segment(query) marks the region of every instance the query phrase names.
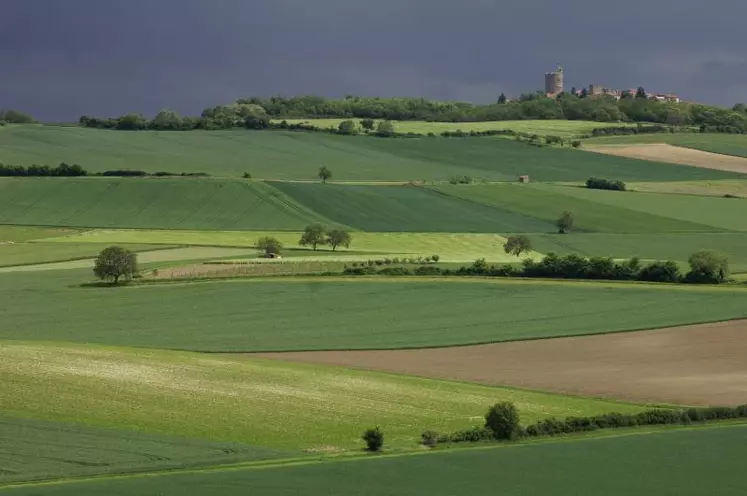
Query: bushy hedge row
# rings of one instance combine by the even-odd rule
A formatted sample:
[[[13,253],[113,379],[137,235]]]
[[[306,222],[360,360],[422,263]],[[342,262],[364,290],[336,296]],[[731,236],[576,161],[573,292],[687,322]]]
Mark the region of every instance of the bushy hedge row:
[[[344,273],[350,275],[382,275],[415,276],[420,275],[509,277],[634,281],[672,283],[724,283],[728,267],[721,273],[717,270],[707,270],[694,265],[691,271],[683,275],[675,261],[654,261],[644,266],[637,257],[617,262],[609,257],[584,257],[574,254],[559,256],[551,252],[539,262],[529,259],[524,260],[521,267],[509,265],[490,265],[483,259],[476,260],[473,264],[453,270],[436,266],[424,266],[413,269],[403,267],[376,269],[383,265],[398,264],[400,260],[390,260],[388,264],[384,261],[368,261],[345,269]],[[413,259],[408,263],[421,263],[421,260]]]
[[[590,189],[610,190],[615,191],[626,191],[626,185],[623,181],[617,180],[611,180],[600,178],[592,177],[586,180],[586,187]]]
[[[171,177],[178,176],[182,177],[209,176],[205,173],[183,173],[160,172],[150,173],[139,170],[116,170],[94,173],[90,173],[78,164],[69,165],[63,162],[58,167],[51,167],[44,165],[20,166],[22,165],[8,165],[0,163],[0,177],[70,177],[93,176],[132,177],[144,177],[148,176],[159,177]]]
[[[599,136],[622,135],[644,134],[661,133],[672,133],[681,131],[681,129],[669,126],[659,125],[639,125],[635,127],[628,126],[595,128],[591,132],[592,136],[596,137]]]
[[[34,165],[26,167],[19,165],[8,165],[0,163],[0,176],[7,177],[70,177],[83,176],[87,175],[87,171],[77,164],[69,165],[63,162],[58,167],[51,167],[44,165]]]
[[[714,407],[679,409],[653,409],[634,414],[612,413],[586,417],[569,417],[561,420],[554,418],[545,419],[518,429],[516,438],[526,438],[551,436],[594,431],[603,429],[626,428],[645,426],[670,425],[689,425],[695,423],[701,423],[734,419],[747,419],[747,404],[735,407]],[[474,428],[437,436],[438,442],[443,443],[475,442],[500,439],[489,427],[474,427]]]

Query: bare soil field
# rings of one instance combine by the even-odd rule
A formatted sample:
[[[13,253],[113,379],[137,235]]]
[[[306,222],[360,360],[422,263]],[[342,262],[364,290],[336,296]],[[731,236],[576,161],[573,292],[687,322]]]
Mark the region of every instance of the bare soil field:
[[[259,355],[271,359],[343,366],[494,385],[508,386],[640,402],[692,405],[730,405],[747,404],[747,320],[670,328],[651,331],[434,349],[382,351],[272,353]]]
[[[583,150],[610,155],[653,161],[673,163],[711,169],[743,173],[747,173],[747,159],[738,157],[707,152],[661,143],[657,144],[615,145],[597,145],[585,146]]]

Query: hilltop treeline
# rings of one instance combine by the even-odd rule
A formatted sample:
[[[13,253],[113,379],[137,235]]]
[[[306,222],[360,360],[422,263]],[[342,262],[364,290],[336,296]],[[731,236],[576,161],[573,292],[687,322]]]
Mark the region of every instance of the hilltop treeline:
[[[664,102],[628,95],[619,101],[607,96],[581,97],[565,93],[555,98],[548,98],[538,93],[522,95],[519,99],[486,105],[479,105],[463,102],[429,100],[422,98],[373,98],[352,96],[341,99],[329,99],[313,96],[258,98],[241,99],[229,105],[221,105],[205,109],[199,117],[183,117],[172,111],[164,110],[151,120],[140,114],[127,114],[117,118],[102,119],[89,116],[80,117],[80,124],[87,127],[126,130],[161,130],[224,129],[238,127],[257,129],[271,128],[270,120],[298,118],[336,118],[447,122],[475,122],[538,119],[583,120],[602,122],[645,122],[673,126],[699,126],[702,131],[742,133],[747,132],[747,106],[740,104],[730,109],[697,104]]]

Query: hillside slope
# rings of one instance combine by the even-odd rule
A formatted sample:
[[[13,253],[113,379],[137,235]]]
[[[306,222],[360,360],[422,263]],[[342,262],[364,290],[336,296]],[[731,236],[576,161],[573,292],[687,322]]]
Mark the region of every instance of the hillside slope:
[[[143,131],[133,132],[100,130],[74,127],[26,126],[6,126],[0,133],[0,161],[13,164],[40,164],[77,163],[93,172],[124,168],[173,172],[205,172],[216,176],[238,177],[246,171],[256,178],[286,180],[315,180],[319,167],[326,166],[333,171],[333,180],[403,181],[418,180],[448,180],[454,176],[467,175],[477,179],[514,181],[518,175],[527,174],[540,181],[583,181],[594,174],[629,181],[660,181],[734,178],[737,174],[616,157],[593,155],[570,149],[540,148],[506,139],[490,138],[454,138],[385,139],[361,136],[349,137],[320,133],[246,130],[173,132]]]
[[[175,179],[109,178],[27,178],[23,179],[0,179],[0,224],[12,224],[87,227],[163,228],[170,229],[299,230],[309,223],[324,219],[297,205],[266,184],[221,180],[179,178]]]

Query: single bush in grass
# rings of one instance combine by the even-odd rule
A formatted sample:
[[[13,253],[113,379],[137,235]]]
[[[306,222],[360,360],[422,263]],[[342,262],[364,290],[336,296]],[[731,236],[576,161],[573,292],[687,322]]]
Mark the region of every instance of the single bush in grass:
[[[366,445],[367,451],[374,452],[378,452],[382,449],[384,442],[384,436],[382,432],[379,427],[375,427],[367,430],[363,433],[362,438]]]
[[[424,446],[431,447],[435,447],[438,443],[439,437],[438,433],[432,430],[425,430],[421,435],[421,441]]]
[[[485,417],[485,427],[491,431],[496,439],[514,440],[519,437],[521,431],[520,424],[520,419],[518,410],[514,404],[510,402],[501,402],[491,406]]]

